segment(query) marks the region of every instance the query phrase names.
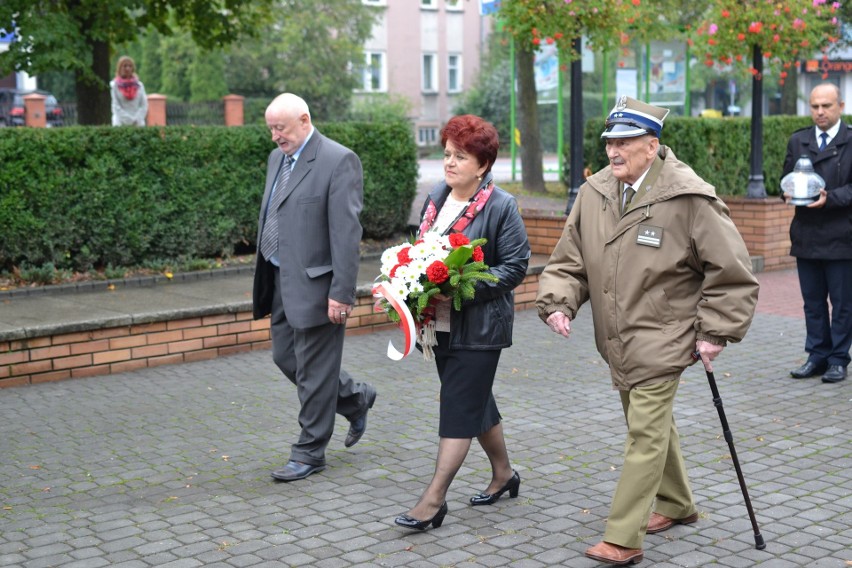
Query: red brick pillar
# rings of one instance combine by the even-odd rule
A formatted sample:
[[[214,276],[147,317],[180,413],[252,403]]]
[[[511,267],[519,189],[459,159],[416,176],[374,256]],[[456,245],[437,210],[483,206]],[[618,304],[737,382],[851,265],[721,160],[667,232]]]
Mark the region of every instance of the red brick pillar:
[[[24,96],[25,113],[25,125],[29,127],[45,128],[47,123],[45,105],[46,96],[34,93]]]
[[[795,268],[795,259],[789,255],[790,246],[789,229],[795,208],[785,203],[777,196],[770,196],[764,199],[757,199],[738,196],[722,196],[723,200],[730,210],[731,217],[746,244],[749,254],[763,259],[763,270],[768,271]]]
[[[244,97],[239,95],[230,94],[223,97],[224,103],[224,121],[226,126],[244,126]]]
[[[167,98],[165,95],[155,94],[150,94],[148,97],[148,111],[146,121],[146,126],[166,126],[166,108]]]

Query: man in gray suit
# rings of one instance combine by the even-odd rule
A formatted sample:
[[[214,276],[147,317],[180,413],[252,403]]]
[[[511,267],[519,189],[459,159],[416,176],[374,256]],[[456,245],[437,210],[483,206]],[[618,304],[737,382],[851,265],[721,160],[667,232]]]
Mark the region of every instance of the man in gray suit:
[[[362,229],[359,220],[363,196],[362,168],[359,158],[350,150],[324,136],[313,127],[308,106],[300,97],[286,92],[274,99],[266,110],[265,119],[277,148],[271,152],[268,161],[265,190],[259,217],[258,250],[253,292],[253,314],[256,320],[271,314],[272,359],[288,379],[296,385],[301,406],[299,414],[300,438],[292,447],[288,464],[272,472],[272,477],[283,482],[302,479],[325,468],[325,449],[332,435],[336,412],[348,419],[351,424],[344,444],[347,448],[357,443],[366,429],[367,413],[375,401],[377,391],[368,384],[355,382],[341,367],[346,320],[354,304]]]

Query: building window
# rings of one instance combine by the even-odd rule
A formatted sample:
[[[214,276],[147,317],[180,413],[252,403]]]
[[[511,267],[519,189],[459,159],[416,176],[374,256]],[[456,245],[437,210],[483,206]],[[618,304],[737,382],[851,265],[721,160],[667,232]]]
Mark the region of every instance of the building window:
[[[437,66],[436,55],[431,53],[424,53],[422,57],[422,92],[432,93],[437,91]]]
[[[463,2],[460,0],[445,0],[446,9],[449,11],[463,11]]]
[[[437,0],[420,0],[420,5],[422,9],[424,9],[437,10]]]
[[[448,92],[453,93],[458,92],[462,90],[462,81],[461,56],[457,54],[452,54],[448,56],[447,74],[448,72],[447,83],[447,88]]]
[[[365,52],[365,64],[363,68],[362,79],[362,90],[366,92],[385,92],[387,88],[386,83],[386,69],[385,54],[382,52]]]
[[[418,145],[423,146],[430,146],[437,145],[438,141],[438,127],[420,127],[418,130]]]

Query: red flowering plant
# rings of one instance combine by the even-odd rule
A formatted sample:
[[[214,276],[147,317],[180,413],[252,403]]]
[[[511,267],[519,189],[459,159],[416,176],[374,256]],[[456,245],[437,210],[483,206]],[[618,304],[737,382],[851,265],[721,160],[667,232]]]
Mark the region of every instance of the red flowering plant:
[[[603,51],[624,46],[632,40],[646,41],[656,33],[660,37],[670,37],[669,33],[661,31],[661,26],[665,24],[665,16],[673,11],[669,3],[658,0],[501,0],[499,16],[504,29],[520,42],[520,48],[534,51],[543,44],[556,45],[560,51],[560,58],[565,61],[581,58],[581,54],[573,49],[571,41],[582,36],[586,38],[585,48]],[[567,66],[563,64],[562,71],[567,70]]]
[[[471,241],[463,233],[455,233],[448,236],[428,233],[412,243],[405,243],[386,249],[382,256],[381,274],[377,279],[377,283],[383,284],[384,290],[403,301],[417,325],[422,325],[429,317],[430,301],[439,293],[452,298],[453,309],[460,310],[463,301],[474,299],[476,282],[497,282],[498,278],[489,272],[484,260],[484,254],[481,247],[488,241],[482,238]],[[386,296],[380,296],[376,305],[377,311],[385,311],[393,322],[400,322],[404,317]]]
[[[802,59],[809,59],[814,52],[821,49],[825,52],[829,46],[837,41],[840,33],[838,15],[840,2],[829,0],[788,0],[782,3],[775,0],[716,0],[705,14],[702,22],[692,29],[688,43],[703,57],[705,65],[712,67],[717,65],[744,68],[759,79],[760,69],[754,68],[752,55],[756,46],[760,48],[760,54],[768,65],[781,65],[780,81],[783,85],[788,69]]]

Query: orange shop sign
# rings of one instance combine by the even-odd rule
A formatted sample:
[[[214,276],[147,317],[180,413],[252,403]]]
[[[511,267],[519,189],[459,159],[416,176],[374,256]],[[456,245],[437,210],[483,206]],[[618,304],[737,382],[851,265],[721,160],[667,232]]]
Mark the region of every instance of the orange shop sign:
[[[805,73],[848,73],[852,72],[852,60],[827,60],[811,59],[804,62],[803,69]]]

